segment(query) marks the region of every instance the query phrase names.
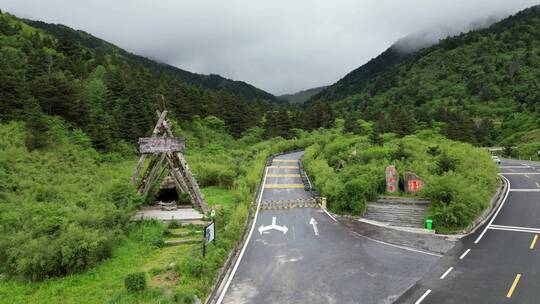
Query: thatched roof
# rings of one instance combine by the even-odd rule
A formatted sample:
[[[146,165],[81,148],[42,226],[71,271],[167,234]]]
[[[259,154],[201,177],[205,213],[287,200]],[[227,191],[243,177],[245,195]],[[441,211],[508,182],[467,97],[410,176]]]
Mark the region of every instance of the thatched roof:
[[[160,185],[160,189],[170,189],[175,188],[175,183],[172,177],[170,176],[166,176],[163,180],[161,184]]]

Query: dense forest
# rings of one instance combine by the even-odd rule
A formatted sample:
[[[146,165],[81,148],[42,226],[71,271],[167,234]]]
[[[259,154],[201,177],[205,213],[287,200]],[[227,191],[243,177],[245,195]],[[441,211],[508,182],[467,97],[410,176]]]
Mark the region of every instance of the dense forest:
[[[45,30],[37,29],[6,13],[0,16],[0,92],[0,122],[15,120],[27,121],[32,133],[28,142],[30,149],[42,148],[48,145],[43,115],[55,115],[61,117],[71,124],[74,129],[80,129],[90,136],[95,147],[103,151],[116,151],[122,142],[133,142],[151,129],[158,98],[163,96],[169,109],[179,122],[190,121],[196,115],[203,117],[213,115],[223,120],[229,133],[237,137],[248,129],[262,124],[265,113],[280,110],[270,94],[256,94],[259,90],[238,82],[225,81],[220,78],[192,74],[133,55],[89,35],[63,26],[49,25],[39,22],[31,22]],[[265,123],[271,127],[282,122],[269,120]]]
[[[392,132],[402,135],[411,134],[418,130],[428,128],[437,130],[449,138],[485,146],[501,144],[510,145],[519,144],[523,137],[527,138],[529,132],[540,127],[540,89],[540,7],[536,6],[525,10],[484,29],[475,30],[442,40],[437,44],[406,55],[394,46],[312,98],[308,103],[308,107],[321,102],[329,103],[336,115],[345,117],[349,131],[357,132],[358,119],[378,122],[375,128],[381,132]]]

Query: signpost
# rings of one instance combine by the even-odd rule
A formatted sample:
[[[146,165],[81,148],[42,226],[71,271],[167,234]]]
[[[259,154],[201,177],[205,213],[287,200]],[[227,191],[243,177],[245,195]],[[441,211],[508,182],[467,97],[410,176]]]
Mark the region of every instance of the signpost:
[[[206,247],[206,243],[207,244],[215,240],[215,221],[213,220],[209,225],[205,227],[203,233],[204,233],[203,252],[203,256],[205,256]]]
[[[162,153],[179,152],[183,152],[185,145],[185,139],[177,137],[147,137],[143,138],[139,138],[139,147],[140,153]]]

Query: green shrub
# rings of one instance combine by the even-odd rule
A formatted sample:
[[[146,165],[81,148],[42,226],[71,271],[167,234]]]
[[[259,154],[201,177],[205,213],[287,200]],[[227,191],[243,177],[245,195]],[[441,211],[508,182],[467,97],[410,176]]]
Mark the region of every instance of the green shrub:
[[[147,244],[154,247],[164,247],[164,241],[163,237],[165,233],[165,226],[162,221],[152,220],[144,220],[134,225],[129,234],[129,237],[136,241]]]
[[[181,304],[190,304],[194,303],[194,294],[188,291],[183,290],[179,290],[175,292],[173,297],[174,303]]]
[[[183,192],[182,194],[181,192],[178,198],[178,204],[181,205],[187,205],[191,204],[191,195],[189,193]]]
[[[136,272],[127,275],[124,282],[125,287],[128,292],[138,292],[142,291],[146,289],[146,276],[144,272]]]
[[[426,181],[426,186],[419,195],[427,197],[433,201],[428,210],[429,216],[434,219],[437,230],[446,232],[462,229],[468,225],[486,208],[495,189],[497,178],[497,169],[486,151],[467,144],[451,141],[433,132],[423,131],[417,135],[407,136],[400,139],[390,134],[383,134],[384,144],[378,145],[372,144],[367,136],[359,136],[348,134],[340,134],[338,130],[313,131],[307,136],[317,138],[316,143],[307,148],[304,158],[304,166],[317,190],[328,199],[328,206],[333,212],[359,215],[365,211],[366,202],[375,200],[379,194],[386,193],[384,171],[386,165],[395,164],[399,172],[412,171]],[[334,164],[341,159],[347,160],[344,169],[336,170]]]

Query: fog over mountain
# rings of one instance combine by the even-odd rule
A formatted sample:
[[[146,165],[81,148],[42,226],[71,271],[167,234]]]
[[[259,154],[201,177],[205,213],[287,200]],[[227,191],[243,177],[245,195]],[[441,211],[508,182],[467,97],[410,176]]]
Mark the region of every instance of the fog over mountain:
[[[63,24],[86,31],[128,50],[191,71],[201,73],[215,73],[229,78],[245,81],[277,95],[330,84],[383,51],[400,38],[413,34],[398,43],[405,51],[432,43],[445,36],[481,26],[507,16],[539,2],[531,0],[477,0],[473,1],[457,0],[366,1],[350,0],[323,1],[303,0],[293,2],[284,0],[264,1],[233,0],[229,1],[160,1],[126,0],[106,1],[102,0],[86,1],[60,0],[41,1],[37,0],[0,0],[0,9],[28,18]]]
[[[447,37],[456,35],[461,33],[488,27],[492,24],[499,21],[505,16],[501,14],[499,15],[493,15],[483,19],[474,20],[474,21],[468,24],[459,24],[452,26],[440,26],[410,34],[397,40],[393,45],[400,50],[406,53],[410,53],[422,48],[430,46]]]

